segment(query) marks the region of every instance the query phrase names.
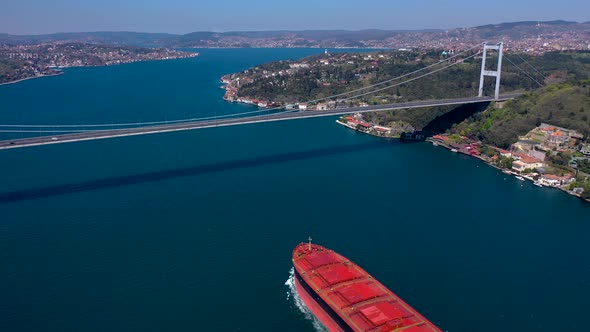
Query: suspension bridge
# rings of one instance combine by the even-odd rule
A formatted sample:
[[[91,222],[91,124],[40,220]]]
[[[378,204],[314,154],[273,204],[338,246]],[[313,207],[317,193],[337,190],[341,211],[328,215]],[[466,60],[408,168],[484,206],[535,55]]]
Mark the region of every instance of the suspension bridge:
[[[373,112],[389,110],[423,108],[428,107],[469,104],[496,101],[503,101],[515,98],[521,94],[516,93],[500,95],[499,91],[502,59],[502,44],[490,44],[484,43],[480,79],[479,94],[473,97],[409,102],[361,107],[349,107],[318,111],[295,111],[282,108],[273,108],[228,115],[166,121],[108,124],[75,125],[59,124],[50,125],[46,124],[0,124],[0,133],[36,133],[43,136],[6,140],[0,140],[0,149],[20,148],[33,146],[120,137],[151,134],[207,128],[241,125],[266,122],[281,121],[359,113]],[[451,62],[451,60],[467,54],[482,46],[478,45],[433,64],[401,76],[358,89],[319,99],[309,101],[306,103],[315,103],[336,98],[342,101],[350,100],[405,84],[423,78],[461,63],[462,61]],[[497,70],[486,70],[486,64],[487,50],[496,50],[498,54]],[[495,90],[494,96],[483,96],[484,79],[487,75],[495,78]],[[483,51],[478,51],[470,55],[463,57],[463,61],[474,57]]]

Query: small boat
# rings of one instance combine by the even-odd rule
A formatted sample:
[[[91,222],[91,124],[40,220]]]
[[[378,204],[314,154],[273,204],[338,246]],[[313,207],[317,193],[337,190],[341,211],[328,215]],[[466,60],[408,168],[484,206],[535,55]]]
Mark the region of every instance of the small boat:
[[[517,179],[521,181],[526,181],[524,180],[526,179],[521,176],[516,176],[516,180]]]
[[[544,187],[544,185],[539,182],[534,182],[534,185],[540,187]]]
[[[510,171],[506,170],[502,170],[502,173],[507,174],[512,174]]]
[[[458,150],[453,148],[452,150],[451,148],[451,151],[456,153],[457,151],[458,153]]]
[[[438,146],[440,145],[436,142],[431,143],[434,145],[432,146]]]

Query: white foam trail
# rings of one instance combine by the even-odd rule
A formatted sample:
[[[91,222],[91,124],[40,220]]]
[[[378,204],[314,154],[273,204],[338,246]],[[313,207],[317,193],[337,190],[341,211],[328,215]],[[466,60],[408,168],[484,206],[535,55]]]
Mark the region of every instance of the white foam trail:
[[[305,319],[311,321],[313,326],[317,332],[329,332],[305,304],[297,292],[295,284],[295,271],[292,267],[289,273],[289,277],[285,283],[288,288],[287,293],[287,300],[300,311],[303,315]]]

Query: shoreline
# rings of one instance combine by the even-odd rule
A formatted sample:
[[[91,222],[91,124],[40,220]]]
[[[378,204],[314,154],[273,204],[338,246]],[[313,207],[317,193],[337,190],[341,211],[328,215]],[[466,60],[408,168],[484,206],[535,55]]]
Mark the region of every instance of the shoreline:
[[[506,175],[518,175],[518,173],[513,173],[511,171],[500,167],[489,162],[480,156],[476,156],[467,154],[460,152],[456,152],[466,156],[475,158],[479,160],[485,164],[498,170],[505,174],[505,171],[511,172],[511,173]],[[551,186],[544,186],[541,188],[553,189],[557,189],[571,196],[576,197],[581,200],[585,202],[590,203],[590,199],[585,199],[578,195],[572,193],[566,189],[559,186],[555,187]],[[448,150],[452,150],[453,148],[441,142],[435,141],[431,139],[433,138],[429,138],[425,141],[430,143],[434,146],[440,146]],[[523,177],[530,181],[535,182],[529,177]],[[436,145],[433,144],[436,143]]]
[[[355,131],[375,137],[389,139],[398,139],[399,141],[400,137],[398,136],[382,136],[375,134],[371,132],[367,132],[359,130],[356,128],[346,123],[341,122],[339,118],[338,120],[334,121],[339,124]]]
[[[0,83],[0,86],[9,85],[19,83],[24,81],[42,78],[48,77],[57,76],[64,74],[63,70],[58,73],[46,75],[40,75],[38,76],[25,78],[12,81],[3,83]]]
[[[481,156],[467,154],[462,152],[457,151],[456,153],[460,153],[460,154],[475,158],[487,165],[496,169],[507,175],[518,175],[518,174],[493,164],[489,162]],[[399,137],[389,137],[376,135],[372,133],[359,130],[356,128],[346,123],[342,122],[338,118],[335,122],[343,126],[358,132],[369,135],[375,137],[389,139],[399,139]],[[563,188],[559,186],[555,187],[549,186],[543,186],[544,188],[553,189],[557,189],[571,196],[577,197],[579,199],[585,202],[590,203],[590,199],[586,199]],[[428,138],[424,141],[430,143],[434,146],[440,146],[450,151],[454,149],[450,146],[441,142],[435,141],[431,138]],[[529,177],[524,178],[528,180],[534,182],[534,180]]]
[[[132,61],[114,64],[94,65],[67,66],[57,67],[48,67],[51,68],[56,68],[60,71],[53,74],[41,75],[33,77],[29,77],[3,83],[0,83],[0,86],[14,84],[29,80],[47,77],[58,76],[64,74],[64,71],[61,69],[70,68],[76,68],[99,67],[107,67],[128,64],[141,62],[156,61],[163,61],[183,59],[193,58],[197,58],[200,54],[196,51],[195,55],[191,56],[175,58],[148,59],[144,60]]]

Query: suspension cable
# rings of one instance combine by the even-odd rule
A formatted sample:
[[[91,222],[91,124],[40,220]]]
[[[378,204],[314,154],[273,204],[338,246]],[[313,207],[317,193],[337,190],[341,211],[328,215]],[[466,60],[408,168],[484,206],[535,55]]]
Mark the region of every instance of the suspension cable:
[[[330,96],[313,100],[307,102],[312,103],[350,94],[351,93],[357,92],[385,84],[403,78],[410,76],[417,73],[431,68],[441,64],[455,58],[460,56],[476,48],[480,47],[480,45],[476,45],[453,56],[439,61],[435,63],[430,65],[408,73],[402,75],[397,77],[364,87],[349,91]]]
[[[396,84],[375,90],[367,92],[344,99],[347,100],[360,97],[366,95],[388,89],[405,84],[410,82],[430,75],[448,68],[456,65],[460,62],[456,62],[428,73],[418,76]],[[481,53],[481,51],[463,59],[466,60],[472,58]]]
[[[165,124],[174,124],[210,120],[254,114],[284,110],[284,107],[271,108],[252,111],[215,116],[182,119],[163,121],[140,122],[130,123],[96,124],[83,125],[75,124],[57,124],[53,125],[41,124],[0,124],[0,128],[13,128],[17,127],[22,128],[96,128],[145,126],[149,126]],[[415,74],[439,65],[458,57],[480,46],[476,45],[459,53],[430,65],[394,78],[360,88],[322,98],[310,100],[302,103],[313,103],[338,97],[365,90],[395,81]],[[399,83],[394,85],[363,93],[345,98],[344,100],[349,100],[404,84],[448,68],[458,63],[454,63],[428,73]],[[92,130],[71,130],[54,131],[42,131],[45,132],[83,132]],[[42,132],[38,130],[24,131],[20,130],[15,132]],[[464,59],[466,60],[482,52],[478,52]],[[98,131],[98,129],[93,129],[93,131]]]
[[[516,53],[515,53],[521,60],[529,66],[536,72],[543,77],[544,80],[546,80],[546,77],[536,68],[531,64],[520,56],[520,54]]]
[[[540,87],[544,87],[542,86],[544,85],[539,82],[527,72],[518,66],[512,61],[507,57],[504,54],[504,58],[510,62],[513,65],[527,76],[532,80],[537,83]]]

